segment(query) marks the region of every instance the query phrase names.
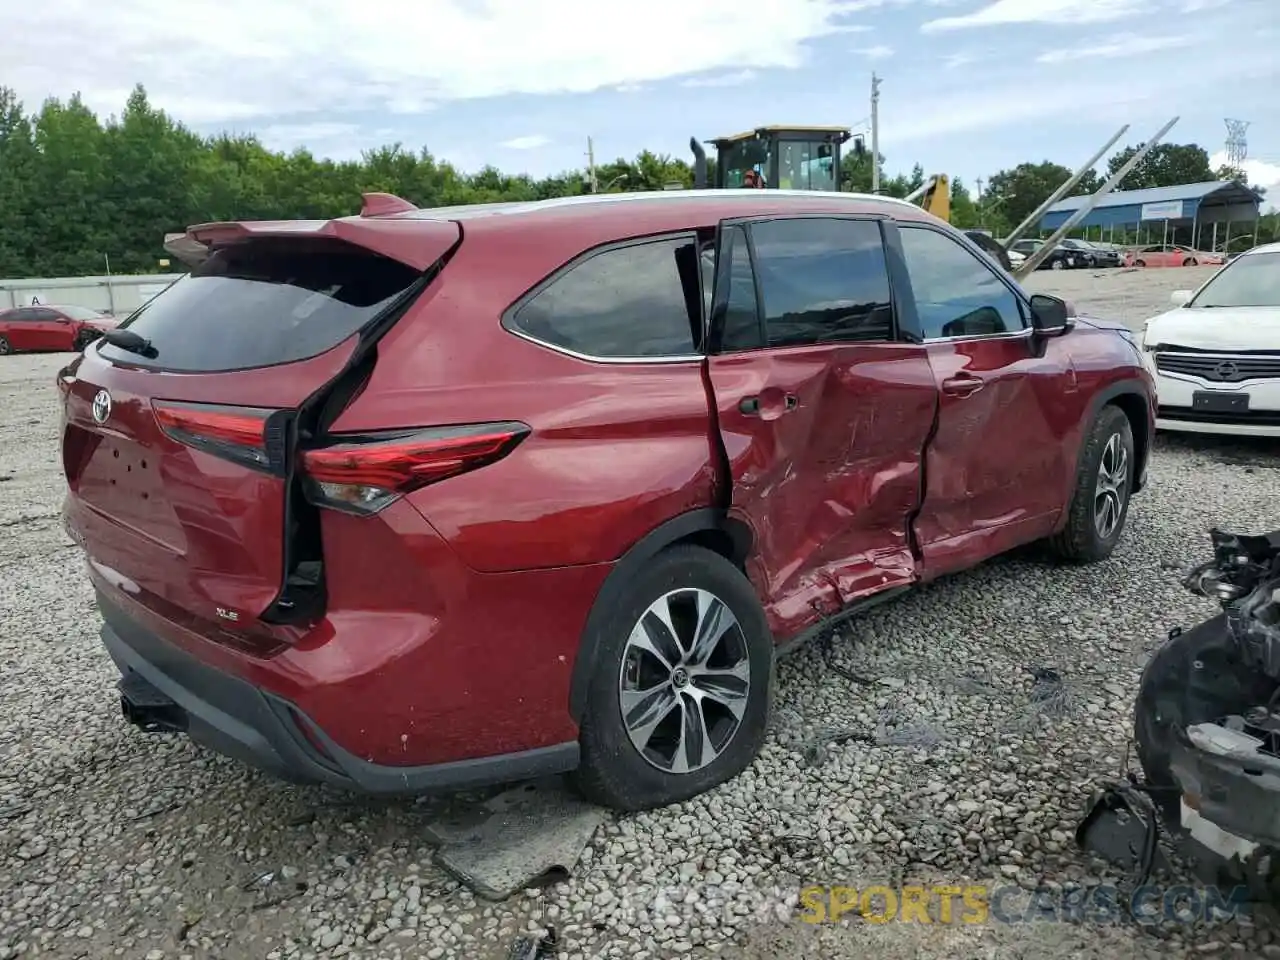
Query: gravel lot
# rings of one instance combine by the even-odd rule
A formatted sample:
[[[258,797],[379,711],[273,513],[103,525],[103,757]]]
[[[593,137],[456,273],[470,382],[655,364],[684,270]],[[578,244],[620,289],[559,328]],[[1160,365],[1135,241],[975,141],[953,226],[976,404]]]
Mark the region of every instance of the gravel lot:
[[[1190,955],[1280,956],[1280,931],[1261,923],[1146,929],[1063,924],[951,926],[898,923],[813,926],[783,919],[801,884],[962,883],[969,879],[1054,887],[1105,882],[1107,870],[1075,852],[1070,837],[1094,780],[1123,770],[1133,692],[1143,660],[1171,627],[1205,617],[1213,608],[1178,587],[1176,567],[1205,556],[1210,524],[1265,530],[1280,526],[1280,459],[1259,444],[1161,438],[1148,491],[1136,500],[1123,546],[1109,563],[1085,569],[1052,568],[1031,552],[991,563],[871,612],[828,646],[813,646],[783,663],[776,734],[751,772],[711,794],[675,808],[609,822],[597,835],[572,882],[494,906],[471,897],[437,868],[422,834],[431,804],[363,802],[323,790],[287,787],[173,738],[145,737],[123,723],[78,555],[59,526],[61,496],[53,376],[65,356],[0,359],[0,960],[21,956],[165,958],[501,958],[516,931],[556,925],[565,957],[845,957],[1114,957]],[[1036,275],[1030,285],[1135,324],[1165,307],[1170,289],[1200,283],[1205,269]],[[1033,668],[1057,669],[1064,681],[1049,700],[1038,699]],[[841,730],[872,740],[821,745],[828,733]]]

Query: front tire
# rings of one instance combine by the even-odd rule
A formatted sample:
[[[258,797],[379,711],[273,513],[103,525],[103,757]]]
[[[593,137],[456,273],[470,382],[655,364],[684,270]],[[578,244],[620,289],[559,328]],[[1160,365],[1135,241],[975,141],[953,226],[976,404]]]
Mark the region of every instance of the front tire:
[[[1186,267],[1197,266],[1197,261],[1193,258],[1186,258],[1183,262],[1182,266]]]
[[[1091,563],[1107,559],[1112,554],[1122,535],[1127,517],[1136,459],[1132,428],[1127,416],[1117,406],[1109,405],[1102,408],[1087,433],[1077,468],[1075,483],[1065,526],[1050,541],[1050,547],[1059,558],[1068,562]]]
[[[1060,259],[1056,259],[1050,262],[1050,268],[1053,270],[1061,270],[1065,268],[1065,263]]]
[[[11,345],[6,337],[0,336],[0,356],[10,355],[13,351]]]
[[[626,588],[622,597],[595,635],[584,639],[599,650],[580,729],[581,762],[572,780],[589,801],[621,811],[635,811],[681,802],[727,781],[750,765],[763,745],[768,725],[775,683],[774,640],[750,580],[728,560],[701,547],[681,545],[660,552]]]

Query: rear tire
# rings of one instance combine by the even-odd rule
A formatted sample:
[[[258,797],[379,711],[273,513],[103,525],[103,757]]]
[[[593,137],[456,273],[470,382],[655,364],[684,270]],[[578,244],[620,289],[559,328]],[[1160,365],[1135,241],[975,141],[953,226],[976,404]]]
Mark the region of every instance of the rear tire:
[[[1065,525],[1049,542],[1050,548],[1057,557],[1066,562],[1092,563],[1107,559],[1111,555],[1123,532],[1128,511],[1136,458],[1131,424],[1123,410],[1108,404],[1100,410],[1086,435],[1079,459],[1074,487]]]
[[[1140,259],[1135,262],[1135,266],[1141,268],[1146,268],[1146,262]]]
[[[8,340],[4,337],[0,335],[0,356],[8,355],[13,352],[12,348]]]
[[[1188,258],[1183,261],[1182,265],[1185,267],[1196,266],[1198,262],[1193,258]]]
[[[725,782],[750,765],[763,745],[770,716],[775,680],[773,637],[750,580],[728,560],[701,547],[678,545],[659,553],[629,585],[595,635],[584,638],[598,653],[580,729],[581,762],[571,779],[589,801],[621,811],[637,811],[683,801]],[[703,647],[693,641],[699,636],[715,638]]]

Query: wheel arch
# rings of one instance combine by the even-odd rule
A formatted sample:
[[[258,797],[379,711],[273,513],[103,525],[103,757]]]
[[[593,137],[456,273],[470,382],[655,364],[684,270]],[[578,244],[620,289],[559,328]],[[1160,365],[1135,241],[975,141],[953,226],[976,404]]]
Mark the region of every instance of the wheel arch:
[[[754,539],[751,529],[745,522],[730,516],[723,509],[699,508],[671,518],[649,532],[624,553],[604,581],[593,603],[580,637],[570,679],[569,712],[575,724],[581,722],[597,658],[597,650],[590,640],[637,572],[650,560],[662,551],[678,544],[691,544],[700,546],[729,560],[745,572],[745,563],[752,550]]]
[[[1088,431],[1102,410],[1108,406],[1115,406],[1124,413],[1130,424],[1134,442],[1135,465],[1131,490],[1136,493],[1141,491],[1145,484],[1146,471],[1153,439],[1150,420],[1150,409],[1147,396],[1140,380],[1126,379],[1114,383],[1100,391],[1092,400],[1081,436],[1081,443],[1077,452],[1073,476],[1078,475],[1079,463],[1083,452]]]

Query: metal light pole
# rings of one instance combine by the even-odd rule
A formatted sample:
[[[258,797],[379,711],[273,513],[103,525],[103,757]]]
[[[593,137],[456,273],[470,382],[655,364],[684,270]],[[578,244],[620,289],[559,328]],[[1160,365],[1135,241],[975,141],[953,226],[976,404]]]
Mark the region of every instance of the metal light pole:
[[[871,129],[872,179],[872,193],[877,195],[880,191],[879,147],[878,128],[878,111],[880,78],[873,71],[871,83],[871,115],[870,119]]]
[[[1050,254],[1061,239],[1093,210],[1097,205],[1161,140],[1180,118],[1175,116],[1159,130],[1118,170],[1035,251],[1013,273],[1016,279],[1023,279],[1035,270]]]
[[[1130,128],[1127,124],[1120,128],[1106,144],[1102,147],[1066,181],[1004,238],[1001,242],[1006,248],[1012,243],[1021,238],[1029,228],[1037,222],[1051,206],[1067,194],[1102,157]]]

